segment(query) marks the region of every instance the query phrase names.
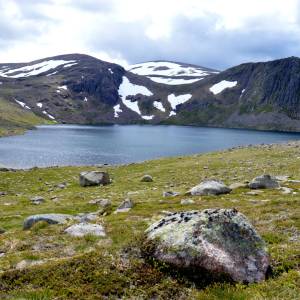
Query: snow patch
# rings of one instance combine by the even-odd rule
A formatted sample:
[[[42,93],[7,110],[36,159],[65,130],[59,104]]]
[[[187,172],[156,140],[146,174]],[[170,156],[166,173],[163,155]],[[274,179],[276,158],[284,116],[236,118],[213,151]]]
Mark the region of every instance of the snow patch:
[[[163,112],[165,112],[165,108],[163,107],[162,103],[158,101],[154,101],[153,104],[153,106]]]
[[[218,83],[213,85],[210,89],[211,92],[215,95],[221,93],[224,89],[229,88],[235,87],[237,85],[237,81],[232,81],[222,80],[222,81]]]
[[[176,114],[176,112],[172,111],[169,113],[169,117],[177,115]]]
[[[39,102],[40,103],[35,104],[40,108],[44,107],[43,106],[43,104]]]
[[[187,94],[176,96],[174,95],[176,94],[170,94],[168,97],[168,101],[170,102],[172,109],[176,109],[176,106],[180,104],[184,103],[190,99],[191,99],[192,95],[191,94]]]
[[[57,74],[57,71],[54,72],[46,75],[47,77]]]
[[[211,72],[204,69],[200,67],[184,65],[177,63],[162,61],[157,61],[155,62],[148,62],[129,66],[128,70],[133,73],[140,75],[151,75],[174,76],[185,76],[204,77],[210,74]]]
[[[84,102],[88,102],[88,98],[86,96],[84,99]]]
[[[16,103],[17,103],[23,108],[31,110],[29,109],[32,109],[23,102],[19,101],[16,99],[14,99]]]
[[[78,64],[76,61],[75,63],[71,63],[64,65],[64,68],[70,67]]]
[[[141,94],[146,96],[150,96],[154,94],[153,93],[145,87],[143,86],[133,84],[129,81],[127,77],[123,76],[123,79],[118,91],[119,94],[125,106],[126,106],[130,109],[141,115],[137,102],[131,102],[131,100],[126,100],[127,96]]]
[[[117,105],[116,105],[113,107],[114,111],[114,116],[115,118],[119,118],[119,113],[122,113],[123,112],[121,108],[120,109],[120,104],[119,104]]]
[[[27,77],[41,74],[48,71],[52,69],[54,69],[62,65],[71,64],[69,63],[74,63],[77,61],[71,60],[72,61],[60,60],[47,60],[49,61],[44,61],[36,64],[14,69],[5,70],[1,69],[0,76],[5,77],[16,78]],[[19,74],[14,74],[17,73]]]
[[[154,117],[154,115],[150,115],[152,116],[140,116],[145,120],[152,120]]]
[[[111,69],[110,67],[108,70],[111,74],[114,74],[112,70]]]
[[[46,111],[44,109],[43,114],[47,115],[50,119],[55,120],[55,118]]]
[[[58,89],[68,90],[68,87],[65,85],[61,86],[59,86]]]
[[[155,82],[160,83],[171,85],[172,85],[190,84],[196,82],[203,79],[204,78],[192,79],[186,79],[176,78],[158,77],[154,77],[148,76],[148,78]]]

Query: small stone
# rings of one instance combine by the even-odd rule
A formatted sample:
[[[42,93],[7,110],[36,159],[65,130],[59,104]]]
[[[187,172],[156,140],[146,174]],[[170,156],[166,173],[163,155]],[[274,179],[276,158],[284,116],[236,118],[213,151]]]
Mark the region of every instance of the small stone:
[[[233,184],[229,185],[229,188],[233,190],[241,188],[246,188],[248,185],[246,183],[242,183],[238,182],[236,183],[231,183]]]
[[[108,199],[92,199],[94,200],[90,200],[88,203],[93,205],[97,205],[104,208],[107,207],[111,206],[111,201]]]
[[[116,213],[123,212],[127,212],[133,208],[134,206],[134,202],[130,199],[125,199],[119,206],[115,212]]]
[[[224,184],[223,182],[214,180],[207,180],[192,188],[187,194],[194,195],[215,195],[226,194],[231,192],[231,189]]]
[[[40,196],[36,196],[32,198],[30,198],[31,203],[35,205],[38,205],[44,202],[46,200],[42,197]]]
[[[5,192],[0,192],[0,196],[4,196],[8,194]]]
[[[141,182],[153,182],[153,179],[151,175],[145,175],[141,178]]]
[[[110,182],[110,178],[108,173],[107,172],[95,171],[86,171],[88,172],[84,172],[80,173],[80,177],[79,180],[80,186],[84,187],[88,186],[105,185],[109,184]]]
[[[21,261],[17,264],[15,268],[18,270],[23,270],[29,267],[42,264],[45,262],[42,260],[23,260]]]
[[[181,202],[182,205],[187,205],[196,203],[193,201],[195,200],[189,199],[182,199]]]
[[[105,231],[103,226],[98,224],[80,223],[79,224],[75,224],[65,229],[65,233],[75,237],[82,237],[87,235],[91,235],[105,237],[106,235]]]
[[[178,192],[170,191],[164,191],[163,193],[163,197],[175,197],[179,195],[179,193]]]

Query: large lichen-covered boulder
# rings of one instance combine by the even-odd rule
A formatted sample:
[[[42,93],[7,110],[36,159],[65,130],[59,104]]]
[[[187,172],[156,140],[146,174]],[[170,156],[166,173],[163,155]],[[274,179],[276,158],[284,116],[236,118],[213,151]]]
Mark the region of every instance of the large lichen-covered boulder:
[[[146,238],[144,242],[144,254],[153,258],[163,263],[169,264],[180,269],[189,270],[198,273],[199,276],[215,278],[226,277],[233,281],[246,283],[259,282],[265,279],[267,271],[269,267],[269,258],[264,241],[262,239],[249,222],[245,216],[234,209],[208,209],[203,211],[194,211],[173,213],[150,226],[146,231]]]
[[[210,180],[202,182],[200,184],[192,188],[188,193],[188,194],[195,195],[215,195],[226,194],[231,192],[231,189],[224,184],[223,182],[214,180]]]
[[[279,188],[280,186],[277,180],[271,176],[266,174],[264,175],[262,175],[255,178],[249,183],[249,188],[254,189],[270,189]]]
[[[43,214],[33,215],[28,217],[24,220],[23,227],[24,230],[30,229],[34,224],[38,222],[43,221],[49,224],[62,224],[69,220],[73,219],[74,217],[71,215],[65,214],[61,214],[51,213],[49,214]]]
[[[97,171],[88,171],[84,172],[81,172],[80,175],[79,180],[80,186],[84,187],[88,186],[105,185],[109,184],[110,182],[110,178],[108,173],[107,172]]]

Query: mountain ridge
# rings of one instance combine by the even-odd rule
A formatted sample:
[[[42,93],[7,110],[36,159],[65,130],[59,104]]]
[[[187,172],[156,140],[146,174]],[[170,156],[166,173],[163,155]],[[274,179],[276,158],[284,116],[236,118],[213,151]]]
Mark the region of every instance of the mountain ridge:
[[[94,124],[130,124],[135,123],[172,124],[240,128],[292,131],[300,131],[300,58],[290,57],[266,62],[244,63],[220,72],[213,69],[185,63],[159,60],[131,65],[126,69],[119,65],[103,61],[89,55],[75,53],[55,56],[37,60],[27,63],[10,63],[0,64],[0,98],[14,105],[19,105],[21,109],[30,111],[38,117],[52,122],[63,123]]]

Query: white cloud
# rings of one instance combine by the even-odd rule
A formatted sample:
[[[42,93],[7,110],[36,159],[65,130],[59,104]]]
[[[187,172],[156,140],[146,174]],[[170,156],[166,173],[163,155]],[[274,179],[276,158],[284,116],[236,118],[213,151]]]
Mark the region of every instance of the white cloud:
[[[228,57],[223,65],[226,66],[249,59],[273,58],[273,51],[267,51],[270,44],[258,43],[261,38],[260,34],[284,34],[283,41],[291,44],[290,48],[286,46],[280,55],[297,55],[300,48],[300,42],[296,43],[294,38],[299,36],[299,0],[249,0],[245,1],[235,0],[187,0],[183,1],[165,0],[53,0],[40,1],[36,0],[0,0],[0,62],[34,60],[43,57],[66,53],[84,53],[96,56],[101,59],[123,64],[139,62],[144,59],[151,59],[151,52],[156,60],[158,55],[172,55],[170,59],[176,58],[190,62],[199,63],[216,68],[220,63],[210,65],[213,59],[212,55],[219,56],[222,49],[213,50],[216,37],[225,40],[226,50],[234,52],[235,59]],[[233,38],[236,31],[241,38],[243,31],[248,38],[249,31],[257,33],[257,40],[252,45],[246,55],[242,45],[238,44]],[[196,45],[197,33],[190,34],[193,28],[184,27],[178,20],[188,20],[191,27],[199,25],[201,42]],[[178,44],[178,29],[180,25],[180,35],[186,35],[185,44]],[[124,34],[124,28],[126,28],[127,47],[118,41]],[[189,48],[191,43],[193,46],[192,50],[199,54],[192,57]],[[258,49],[250,50],[253,45],[257,45]],[[233,43],[230,48],[226,43]],[[181,36],[180,42],[184,42]],[[261,51],[261,55],[256,54]]]

